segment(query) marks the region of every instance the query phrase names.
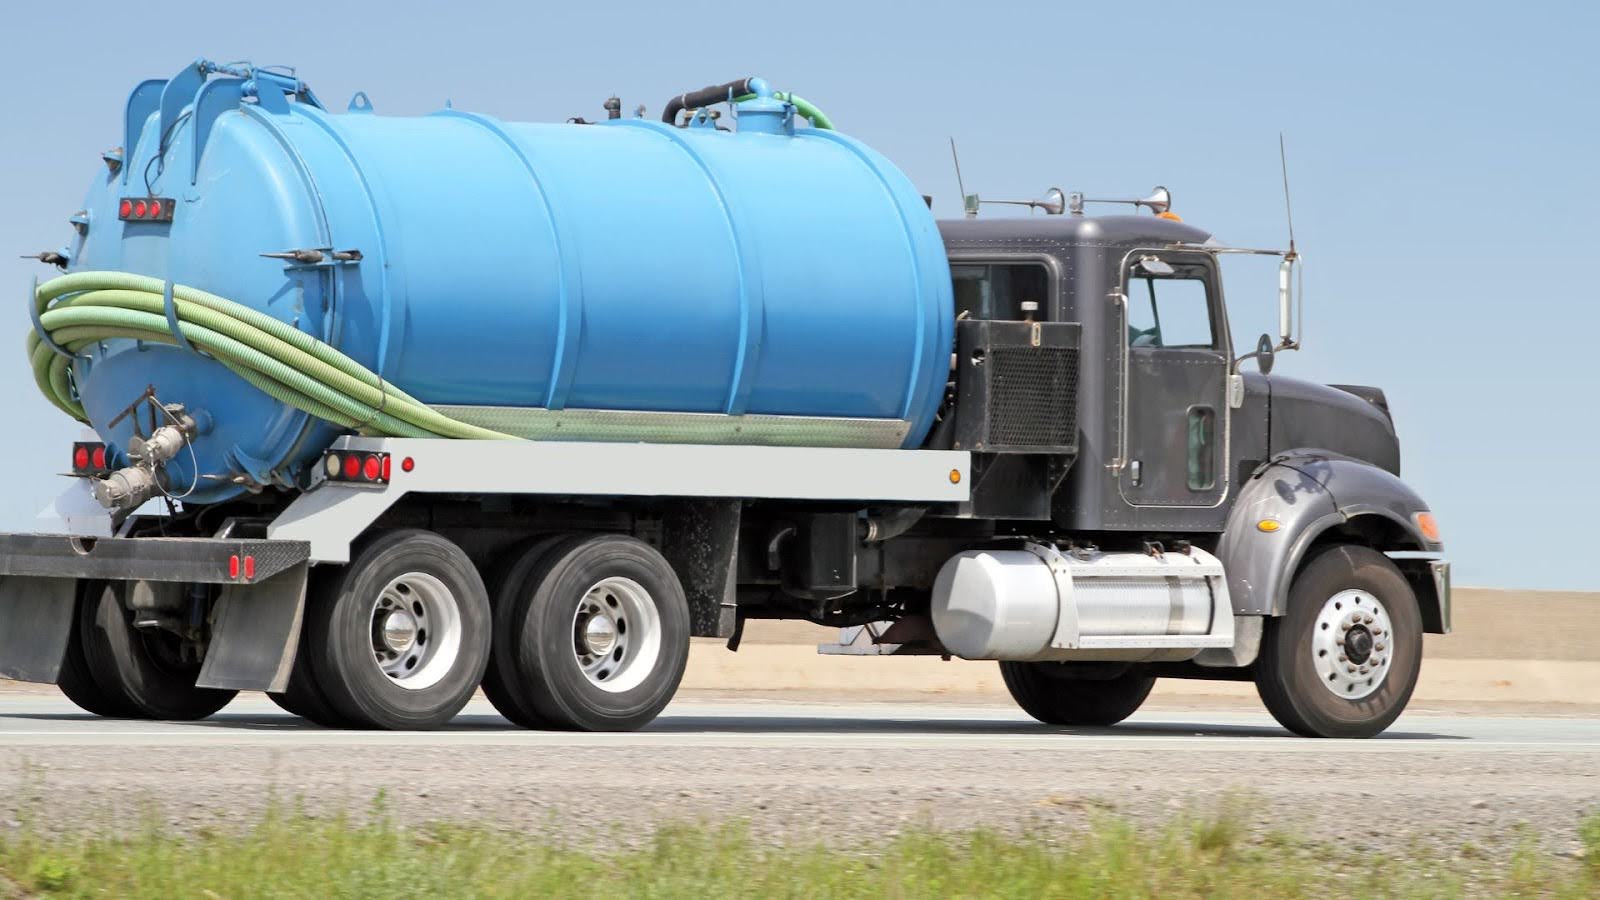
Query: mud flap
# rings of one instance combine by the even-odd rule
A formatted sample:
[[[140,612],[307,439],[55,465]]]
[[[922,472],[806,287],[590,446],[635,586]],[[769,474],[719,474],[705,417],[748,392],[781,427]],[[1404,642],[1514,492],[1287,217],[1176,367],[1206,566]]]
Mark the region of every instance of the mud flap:
[[[210,643],[197,683],[198,687],[236,690],[250,690],[277,693],[286,690],[298,643],[303,617],[309,566],[302,562],[256,584],[224,586],[214,612]]]
[[[77,578],[7,576],[0,579],[0,678],[52,684],[57,681],[75,620]]]
[[[739,500],[687,500],[676,504],[665,518],[662,552],[677,573],[689,604],[692,636],[728,638],[736,627],[735,566],[742,505]]]

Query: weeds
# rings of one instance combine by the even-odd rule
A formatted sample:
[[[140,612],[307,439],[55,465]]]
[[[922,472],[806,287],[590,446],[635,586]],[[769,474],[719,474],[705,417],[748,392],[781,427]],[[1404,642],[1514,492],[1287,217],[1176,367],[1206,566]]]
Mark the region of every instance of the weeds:
[[[394,823],[380,797],[360,823],[348,816],[310,817],[298,805],[278,805],[248,830],[211,829],[180,837],[152,816],[129,833],[51,837],[26,824],[0,839],[0,888],[48,897],[345,897],[386,896],[581,897],[850,897],[1147,898],[1514,895],[1588,898],[1600,890],[1600,812],[1580,826],[1587,853],[1579,863],[1545,854],[1528,835],[1508,864],[1463,886],[1449,861],[1415,849],[1394,859],[1325,852],[1309,841],[1276,832],[1252,839],[1242,802],[1230,799],[1211,815],[1181,817],[1162,830],[1147,831],[1108,816],[1077,833],[1030,831],[1016,837],[984,830],[961,833],[916,830],[875,845],[762,845],[739,826],[662,826],[642,848],[625,850],[601,833],[509,834],[485,826],[446,824],[407,828]]]

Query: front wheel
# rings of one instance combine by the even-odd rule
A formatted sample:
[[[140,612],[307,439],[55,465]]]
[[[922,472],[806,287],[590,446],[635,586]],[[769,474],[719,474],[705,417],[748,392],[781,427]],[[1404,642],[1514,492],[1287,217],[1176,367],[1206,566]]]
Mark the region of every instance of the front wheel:
[[[1023,710],[1036,719],[1047,724],[1067,726],[1110,726],[1123,721],[1140,707],[1153,689],[1155,679],[1130,668],[1110,678],[1089,678],[1065,664],[1050,662],[1007,662],[1000,662],[1002,678],[1012,696]]]
[[[1292,584],[1286,615],[1267,621],[1256,669],[1257,691],[1274,718],[1288,730],[1307,737],[1364,738],[1380,734],[1403,712],[1419,678],[1423,643],[1423,625],[1414,592],[1393,562],[1377,551],[1362,546],[1340,545],[1322,551],[1303,567]]]

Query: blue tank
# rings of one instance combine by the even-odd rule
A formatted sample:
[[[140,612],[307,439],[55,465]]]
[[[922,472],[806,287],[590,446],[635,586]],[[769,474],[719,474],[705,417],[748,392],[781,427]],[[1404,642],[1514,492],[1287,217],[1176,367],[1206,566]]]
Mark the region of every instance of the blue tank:
[[[199,288],[260,310],[335,346],[399,388],[460,418],[534,437],[920,446],[932,425],[947,379],[954,321],[950,277],[940,235],[922,197],[891,163],[859,142],[830,130],[796,126],[793,108],[768,94],[734,105],[733,128],[701,115],[689,128],[629,117],[592,124],[520,124],[449,108],[425,117],[381,117],[360,93],[343,113],[331,113],[292,73],[196,62],[173,78],[140,84],[128,98],[123,158],[110,158],[92,187],[70,269],[129,271]],[[168,470],[195,502],[216,502],[265,485],[294,486],[341,429],[269,398],[212,360],[180,347],[120,339],[103,342],[74,366],[76,387],[91,422],[108,444],[127,447],[130,419],[111,424],[150,385],[162,401],[200,412],[204,430]],[[171,221],[124,221],[118,206],[127,198],[170,198]],[[315,263],[261,254],[319,249]]]

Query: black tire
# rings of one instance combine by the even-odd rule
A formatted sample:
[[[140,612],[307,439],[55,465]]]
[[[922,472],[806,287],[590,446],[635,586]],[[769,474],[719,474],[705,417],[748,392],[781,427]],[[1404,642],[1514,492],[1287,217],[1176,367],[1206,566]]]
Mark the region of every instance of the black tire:
[[[178,651],[178,637],[160,629],[140,629],[133,627],[133,614],[121,601],[127,586],[122,582],[100,583],[97,594],[85,594],[79,608],[78,633],[87,672],[104,696],[107,706],[130,718],[182,721],[202,720],[223,708],[237,695],[236,691],[199,688],[194,685],[200,669],[200,661],[183,659]]]
[[[1424,628],[1413,589],[1392,561],[1379,552],[1363,546],[1337,545],[1323,550],[1305,564],[1293,580],[1286,615],[1267,621],[1256,667],[1256,682],[1259,696],[1277,721],[1292,732],[1306,737],[1365,738],[1380,734],[1401,714],[1410,699],[1420,673]],[[1324,685],[1314,657],[1313,634],[1319,627],[1318,617],[1336,595],[1349,590],[1365,591],[1380,601],[1387,612],[1393,634],[1384,635],[1392,641],[1392,655],[1386,658],[1386,674],[1373,693],[1352,701]]]
[[[1111,678],[1086,678],[1058,662],[1000,662],[1002,678],[1013,698],[1026,713],[1043,723],[1064,726],[1111,726],[1123,721],[1140,707],[1152,690],[1156,679],[1131,668]]]
[[[551,548],[530,574],[516,608],[513,624],[517,642],[516,683],[508,686],[552,728],[589,731],[633,731],[651,722],[674,696],[688,660],[690,626],[688,604],[676,573],[661,554],[644,542],[626,536],[598,535],[571,538]],[[632,685],[617,691],[603,689],[584,672],[577,652],[579,612],[591,590],[610,578],[625,579],[643,591],[634,595],[640,610],[627,651],[619,658],[615,684]],[[651,646],[649,610],[654,610],[654,655],[644,648]],[[615,619],[618,634],[627,634],[627,617]],[[603,670],[595,675],[602,680],[607,677]],[[602,652],[596,659],[612,656]]]
[[[316,684],[333,708],[349,726],[393,730],[434,729],[448,723],[468,702],[484,674],[490,651],[490,611],[485,586],[473,563],[459,547],[440,535],[421,529],[385,533],[361,546],[350,564],[333,573],[326,591],[308,610],[309,652]],[[419,678],[432,666],[438,666],[428,681],[410,690],[381,668],[375,655],[374,615],[386,587],[406,575],[429,590],[440,591],[442,599],[431,601],[436,617],[446,606],[455,617],[456,638],[449,637],[453,626],[441,625],[446,633],[429,635],[425,626],[415,633],[415,645],[422,655],[414,660]],[[419,590],[408,586],[402,593]]]
[[[347,721],[333,706],[317,682],[310,649],[310,626],[306,621],[302,626],[295,659],[286,690],[281,693],[269,693],[268,697],[284,711],[326,728],[347,728]],[[336,581],[327,572],[314,570],[307,598],[307,615],[311,608],[321,602],[321,597],[330,583]]]
[[[514,687],[520,678],[517,674],[517,632],[514,625],[519,600],[533,590],[529,580],[546,554],[554,547],[571,538],[565,535],[554,535],[525,542],[512,549],[491,572],[488,583],[493,622],[490,660],[481,685],[486,697],[500,714],[515,725],[531,729],[548,729],[552,724],[523,699],[522,693]]]
[[[105,581],[79,580],[74,611],[74,627],[69,635],[67,648],[56,684],[68,699],[85,711],[97,716],[112,718],[138,718],[138,710],[122,695],[105,689],[95,680],[84,651],[79,625],[86,597],[97,597],[105,590]]]

